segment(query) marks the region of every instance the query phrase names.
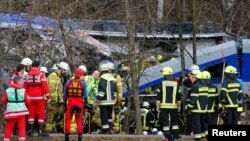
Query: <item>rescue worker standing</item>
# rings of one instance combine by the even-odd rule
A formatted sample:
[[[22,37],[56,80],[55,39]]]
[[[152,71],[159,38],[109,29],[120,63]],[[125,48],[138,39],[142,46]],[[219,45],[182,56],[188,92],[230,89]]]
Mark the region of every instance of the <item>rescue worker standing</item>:
[[[149,110],[149,106],[150,106],[149,102],[145,101],[144,101],[142,105],[142,108],[140,109],[141,113],[142,123],[142,128],[143,132],[149,134],[150,128],[151,130],[150,123],[150,122],[153,118],[151,111]]]
[[[22,82],[22,78],[19,76],[15,76],[13,80],[13,82],[10,86],[6,91],[3,96],[2,101],[3,104],[7,105],[7,108],[4,114],[5,122],[5,128],[4,141],[10,141],[10,140],[15,123],[17,123],[19,133],[19,137],[18,140],[21,141],[25,141],[26,139],[26,115],[30,114],[29,113],[28,109],[30,102],[27,92],[23,89]]]
[[[188,77],[184,78],[182,82],[182,85],[186,87],[186,92],[184,96],[185,100],[185,101],[182,102],[182,110],[186,110],[184,111],[184,115],[185,119],[184,120],[185,124],[184,128],[184,132],[186,135],[190,135],[193,131],[193,123],[191,115],[190,117],[191,112],[187,111],[189,110],[184,108],[187,106],[190,101],[190,99],[191,89],[195,81],[195,75],[199,72],[200,72],[199,66],[194,64],[189,68],[190,74],[188,74]]]
[[[218,90],[216,86],[211,84],[211,74],[207,71],[203,71],[202,73],[203,79],[205,83],[208,87],[209,88],[208,91],[208,98],[207,113],[208,113],[207,122],[209,124],[214,124],[214,126],[217,122],[217,112],[219,101],[219,97]]]
[[[195,79],[196,77],[194,85],[192,87],[190,97],[190,102],[187,106],[187,108],[191,111],[193,120],[194,127],[194,131],[195,141],[200,141],[203,136],[204,138],[206,133],[207,135],[207,126],[205,121],[206,119],[207,108],[208,98],[208,88],[204,83],[202,80],[203,78],[203,76],[201,72],[198,72],[196,76],[195,75]]]
[[[115,100],[116,95],[115,93],[117,90],[116,86],[116,81],[114,77],[111,73],[110,67],[107,64],[103,63],[105,64],[101,64],[100,67],[101,75],[98,87],[98,92],[97,99],[96,101],[100,108],[100,112],[102,127],[102,133],[104,134],[111,133],[112,115],[112,110],[115,103],[116,103],[116,98]]]
[[[164,67],[161,72],[163,73],[164,79],[160,88],[160,90],[157,96],[157,100],[156,103],[157,107],[157,111],[159,111],[160,109],[159,122],[163,127],[163,132],[167,132],[171,131],[174,137],[175,138],[179,138],[179,134],[178,117],[178,106],[180,106],[181,96],[179,92],[179,87],[178,82],[175,81],[173,77],[173,69],[170,67]],[[169,120],[169,116],[170,114],[170,118]]]
[[[24,75],[28,75],[26,74],[30,71],[31,67],[33,61],[29,58],[23,58],[20,64],[23,64],[25,66],[25,70]]]
[[[24,87],[26,90],[28,94],[31,101],[31,104],[29,108],[29,112],[30,112],[28,120],[29,125],[29,129],[28,133],[29,135],[33,135],[33,130],[34,122],[37,115],[38,118],[39,130],[38,135],[41,136],[49,136],[44,131],[45,107],[45,103],[44,96],[46,96],[47,100],[47,102],[50,102],[50,96],[49,94],[47,81],[44,73],[40,72],[40,67],[39,69],[40,63],[39,61],[33,61],[31,70],[28,73],[25,77],[24,83]]]
[[[86,102],[87,96],[87,92],[86,90],[87,86],[86,82],[82,80],[82,78],[84,75],[84,73],[82,69],[77,68],[74,73],[75,75],[74,79],[71,79],[66,82],[64,90],[64,103],[66,111],[65,124],[65,141],[69,141],[70,128],[71,120],[72,120],[73,114],[75,114],[77,126],[78,140],[79,141],[83,140],[82,139],[83,128],[82,124],[84,108]]]
[[[49,91],[51,98],[50,104],[49,102],[47,105],[47,115],[46,126],[45,130],[48,132],[52,132],[57,130],[59,127],[63,132],[63,123],[62,123],[64,118],[63,113],[63,109],[62,105],[63,101],[63,86],[62,82],[61,77],[64,72],[66,72],[67,66],[68,65],[64,62],[59,63],[61,64],[57,64],[57,69],[48,76],[48,83]]]
[[[236,125],[238,120],[237,111],[238,105],[238,101],[236,101],[241,99],[242,91],[240,85],[235,76],[237,74],[237,70],[235,67],[231,66],[227,66],[224,71],[225,73],[225,79],[224,79],[220,93],[220,103],[222,103],[227,110],[227,116],[224,120],[224,124],[232,124]]]

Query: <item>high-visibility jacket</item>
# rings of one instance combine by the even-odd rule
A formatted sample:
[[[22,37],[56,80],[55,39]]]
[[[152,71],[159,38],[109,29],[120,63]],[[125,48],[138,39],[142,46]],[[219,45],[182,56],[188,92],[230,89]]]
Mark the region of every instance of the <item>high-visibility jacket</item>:
[[[117,88],[116,81],[113,75],[109,73],[104,73],[106,74],[101,75],[99,84],[98,85],[98,91],[97,100],[99,100],[99,105],[114,105],[116,102],[116,94]]]
[[[191,112],[194,113],[205,113],[207,112],[208,96],[208,86],[205,86],[207,85],[201,83],[198,79],[192,87],[190,97],[190,103],[188,105],[189,108],[191,108]]]
[[[145,108],[143,108],[139,111],[141,111],[142,129],[147,131],[148,130],[149,130],[150,121],[149,116],[149,110]]]
[[[228,108],[237,108],[238,106],[238,100],[240,100],[242,95],[242,91],[240,85],[240,84],[236,79],[230,78],[226,78],[223,83],[222,86],[220,93],[220,102],[224,103],[224,106]]]
[[[163,80],[162,83],[161,88],[160,86],[160,91],[157,96],[157,103],[159,103],[159,108],[162,109],[177,109],[178,103],[181,99],[181,94],[179,92],[179,87],[177,82],[172,80]]]
[[[208,85],[209,89],[208,90],[208,99],[207,112],[212,113],[210,112],[215,112],[215,106],[218,106],[219,100],[219,96],[218,91],[216,86],[212,85]]]
[[[52,101],[53,99],[56,103],[60,102],[63,102],[63,85],[61,79],[61,77],[59,73],[59,70],[57,70],[55,71],[50,74],[49,73],[48,80],[48,85],[49,91],[51,98]]]
[[[5,110],[4,117],[6,119],[17,118],[23,116],[30,114],[29,113],[27,106],[31,103],[30,102],[28,95],[25,90],[25,89],[22,88],[22,85],[19,86],[15,84],[11,84],[11,87],[7,89],[3,96],[2,101],[3,104],[7,105],[6,112]]]
[[[26,90],[29,96],[30,100],[44,100],[44,96],[46,96],[47,99],[50,99],[50,95],[48,90],[48,86],[46,76],[40,70],[40,68],[36,67],[32,67],[30,71],[29,71],[27,75],[25,75],[24,83],[24,87]]]
[[[98,87],[99,79],[97,80],[94,79],[92,75],[87,75],[89,76],[85,76],[84,80],[86,81],[87,85],[87,90],[86,88],[87,92],[87,96],[88,102],[89,105],[93,105],[95,101],[98,90]]]

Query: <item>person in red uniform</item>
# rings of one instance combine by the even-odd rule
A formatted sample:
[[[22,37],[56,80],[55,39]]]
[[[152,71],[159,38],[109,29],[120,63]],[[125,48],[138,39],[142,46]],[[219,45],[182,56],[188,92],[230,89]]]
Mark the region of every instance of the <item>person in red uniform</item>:
[[[78,68],[75,71],[75,76],[74,78],[67,81],[64,88],[64,102],[66,114],[65,119],[65,141],[69,141],[70,127],[71,121],[73,114],[75,114],[77,126],[78,140],[79,141],[83,140],[82,139],[82,135],[83,131],[82,122],[83,116],[82,118],[84,108],[87,103],[87,92],[86,90],[87,86],[86,82],[81,78],[84,76],[84,72],[82,69]]]
[[[16,66],[16,70],[14,72],[12,77],[10,78],[9,83],[9,87],[12,86],[10,85],[14,83],[14,81],[13,81],[15,76],[20,76],[22,79],[22,87],[23,85],[23,81],[24,75],[23,75],[25,70],[25,66],[23,64],[19,64]]]
[[[38,135],[41,136],[48,136],[48,134],[44,132],[44,128],[45,110],[45,105],[44,94],[47,98],[47,102],[50,102],[50,96],[48,90],[48,86],[45,74],[40,71],[40,62],[38,61],[33,61],[31,70],[28,73],[25,77],[24,82],[24,87],[27,91],[28,94],[31,101],[31,105],[29,109],[30,114],[28,120],[29,125],[28,126],[29,130],[28,133],[31,137],[33,134],[34,122],[37,115],[38,120],[39,130]]]
[[[7,108],[4,114],[5,122],[5,128],[4,141],[10,141],[11,136],[14,128],[15,123],[17,123],[19,134],[19,136],[18,141],[25,141],[26,139],[26,115],[30,114],[29,113],[28,108],[30,104],[30,100],[29,100],[27,92],[23,89],[22,84],[22,78],[19,76],[15,76],[13,80],[13,82],[3,95],[2,102],[5,105],[7,105]]]

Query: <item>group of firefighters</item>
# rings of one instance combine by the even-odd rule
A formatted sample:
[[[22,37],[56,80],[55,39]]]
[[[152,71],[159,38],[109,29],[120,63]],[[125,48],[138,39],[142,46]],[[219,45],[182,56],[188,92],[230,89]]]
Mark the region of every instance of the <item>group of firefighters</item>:
[[[108,61],[100,63],[98,70],[93,71],[92,75],[87,75],[87,69],[84,64],[75,69],[74,73],[68,80],[63,77],[69,68],[69,64],[62,62],[54,65],[49,74],[45,67],[41,67],[39,61],[24,58],[16,67],[16,69],[3,96],[2,100],[3,104],[7,105],[4,115],[5,121],[5,128],[4,141],[9,141],[16,123],[19,134],[19,141],[26,141],[26,123],[27,125],[27,134],[31,137],[34,133],[35,124],[38,124],[38,136],[48,136],[50,132],[65,132],[65,141],[69,141],[69,134],[75,131],[78,135],[78,141],[82,140],[83,124],[84,118],[89,117],[89,126],[93,127],[90,121],[94,119],[100,119],[101,129],[101,134],[110,134],[114,131],[120,129],[119,121],[113,119],[119,119],[122,103],[123,81],[124,77],[128,77],[129,67],[123,65],[120,69],[124,72],[121,74],[115,72],[114,64]],[[225,77],[220,92],[211,82],[211,74],[207,71],[201,71],[197,65],[193,65],[190,69],[190,74],[182,80],[182,85],[187,88],[187,97],[182,105],[187,114],[187,118],[185,126],[192,127],[194,132],[195,140],[199,140],[203,137],[207,136],[207,126],[210,124],[216,124],[217,120],[217,112],[219,108],[220,113],[226,113],[226,118],[224,118],[224,124],[237,124],[239,120],[239,106],[238,102],[242,97],[242,90],[240,82],[236,79],[237,69],[232,66],[225,67]],[[160,87],[157,90],[157,97],[155,102],[155,110],[149,109],[150,105],[147,101],[143,101],[141,111],[143,134],[153,133],[157,127],[158,134],[169,133],[175,138],[179,138],[179,115],[183,98],[179,88],[180,84],[173,76],[174,70],[170,67],[164,67],[161,72],[164,77]],[[28,116],[28,122],[25,121]],[[84,114],[89,112],[89,115]]]

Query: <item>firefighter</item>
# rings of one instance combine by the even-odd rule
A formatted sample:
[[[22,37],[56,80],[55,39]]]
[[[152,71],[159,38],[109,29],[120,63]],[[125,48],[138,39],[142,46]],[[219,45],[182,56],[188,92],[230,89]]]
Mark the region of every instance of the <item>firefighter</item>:
[[[29,58],[23,58],[21,62],[19,63],[22,64],[25,66],[25,70],[24,75],[28,75],[26,74],[30,71],[31,67],[33,61]]]
[[[205,137],[205,134],[203,133],[207,133],[206,117],[208,100],[208,88],[206,84],[204,84],[203,78],[203,74],[200,72],[196,74],[195,77],[194,83],[192,87],[190,97],[190,101],[187,107],[190,111],[192,114],[194,130],[195,141],[200,141],[202,137]]]
[[[217,122],[217,112],[219,101],[219,96],[217,87],[214,85],[212,85],[211,80],[211,76],[209,72],[207,71],[203,71],[202,74],[205,84],[207,85],[209,89],[208,90],[208,98],[207,113],[208,113],[207,122],[209,124],[216,124]],[[205,134],[207,134],[206,132]]]
[[[145,132],[147,132],[148,135],[151,129],[150,124],[151,119],[152,121],[152,114],[150,113],[149,106],[150,106],[149,102],[145,101],[144,101],[142,105],[142,108],[140,109],[141,113],[142,124],[142,128],[143,132],[147,133]]]
[[[49,91],[51,98],[50,104],[49,102],[47,105],[47,115],[46,126],[45,130],[48,132],[53,132],[57,130],[61,131],[62,133],[63,129],[63,109],[62,105],[63,101],[63,86],[61,78],[62,74],[66,72],[67,68],[67,63],[63,62],[61,62],[55,66],[57,66],[57,69],[53,72],[49,74],[48,79],[48,83]]]
[[[101,64],[99,70],[100,68],[101,75],[100,80],[98,86],[98,93],[96,101],[100,108],[100,113],[102,125],[102,133],[104,134],[111,133],[112,115],[112,111],[114,104],[115,106],[116,101],[115,97],[116,97],[115,93],[117,90],[116,80],[115,79],[111,72],[110,68],[108,64],[104,63],[105,64]]]
[[[4,114],[5,122],[5,126],[4,141],[10,141],[10,140],[15,123],[17,123],[19,133],[19,137],[18,140],[21,141],[25,141],[26,139],[26,115],[30,114],[29,113],[28,109],[30,102],[27,92],[23,88],[22,82],[22,78],[19,76],[15,76],[13,80],[13,82],[10,86],[6,91],[3,96],[2,101],[3,104],[7,105],[7,108]]]
[[[237,124],[239,124],[240,126],[241,122],[241,114],[243,111],[243,105],[244,103],[243,94],[240,100],[238,100],[238,106],[237,110],[238,116],[238,120]],[[237,80],[240,84],[241,90],[244,90],[244,81],[242,79],[238,78],[237,79]]]
[[[85,104],[86,102],[87,104],[87,92],[86,90],[87,86],[86,82],[81,78],[84,76],[84,71],[81,69],[77,68],[74,73],[75,77],[74,78],[67,81],[65,85],[64,92],[64,104],[66,113],[65,122],[65,141],[69,141],[70,127],[71,122],[72,120],[73,114],[75,114],[77,126],[78,141],[81,141],[82,139],[83,128],[82,125],[83,115]]]
[[[184,132],[186,135],[190,135],[193,131],[192,116],[190,116],[191,112],[189,112],[186,108],[185,110],[186,104],[187,106],[190,101],[190,94],[192,86],[193,85],[195,81],[195,77],[194,76],[198,73],[200,72],[199,66],[194,64],[189,68],[190,74],[189,72],[188,77],[185,77],[182,82],[182,85],[186,87],[186,92],[184,96],[187,99],[184,101],[182,101],[182,110],[184,110],[184,118],[185,116],[184,121],[186,126],[184,126]],[[182,114],[182,111],[181,112]]]
[[[31,101],[31,105],[29,108],[29,112],[30,112],[28,120],[29,128],[28,134],[31,136],[33,135],[34,122],[37,115],[39,127],[39,130],[38,135],[41,136],[48,136],[48,134],[44,132],[44,128],[45,110],[45,104],[44,95],[47,99],[47,102],[50,102],[50,96],[49,94],[47,81],[45,76],[43,72],[42,74],[40,71],[39,65],[40,67],[40,62],[38,61],[33,61],[31,70],[28,73],[25,77],[24,82],[24,87],[26,90],[28,94]]]
[[[179,138],[178,113],[178,108],[180,105],[181,98],[181,94],[179,92],[179,87],[178,83],[174,80],[173,75],[173,69],[170,67],[164,67],[161,71],[164,77],[164,79],[162,82],[162,84],[159,91],[158,92],[156,104],[157,104],[157,111],[161,110],[160,111],[159,120],[160,125],[161,123],[163,127],[163,132],[167,132],[171,131],[175,139]],[[169,118],[170,115],[170,120]]]
[[[224,124],[232,124],[236,125],[238,120],[237,112],[238,104],[237,100],[239,100],[241,99],[242,91],[240,85],[240,84],[237,80],[235,75],[237,74],[237,70],[235,67],[231,66],[227,66],[224,71],[225,73],[225,79],[223,80],[222,87],[220,93],[220,103],[222,103],[227,110],[227,115],[225,119],[224,120]]]
[[[88,130],[94,130],[93,126],[92,126],[90,121],[91,121],[93,116],[92,111],[95,109],[96,105],[95,103],[98,89],[99,77],[100,74],[98,70],[95,70],[92,74],[92,75],[85,76],[84,79],[86,81],[87,85],[87,102],[88,100],[87,106],[88,110],[86,114],[89,114],[89,120],[86,120],[90,122],[84,125],[89,125],[88,127],[92,128],[84,131],[87,132],[91,132]]]

